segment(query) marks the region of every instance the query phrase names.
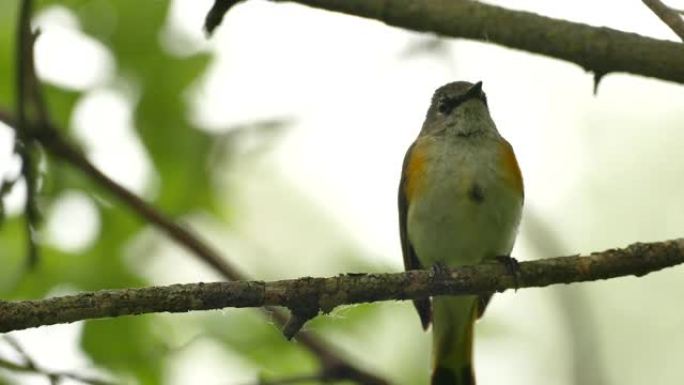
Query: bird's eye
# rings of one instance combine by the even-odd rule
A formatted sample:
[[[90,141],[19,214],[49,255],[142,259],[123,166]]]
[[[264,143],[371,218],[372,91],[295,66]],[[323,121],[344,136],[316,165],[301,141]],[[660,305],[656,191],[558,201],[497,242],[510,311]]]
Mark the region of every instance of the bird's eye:
[[[443,114],[446,115],[450,114],[453,110],[459,103],[459,99],[455,98],[448,98],[444,97],[446,98],[441,99],[438,105],[438,111]]]
[[[450,111],[451,108],[450,107],[447,102],[443,100],[439,103],[438,108],[439,112],[445,115],[447,115]]]

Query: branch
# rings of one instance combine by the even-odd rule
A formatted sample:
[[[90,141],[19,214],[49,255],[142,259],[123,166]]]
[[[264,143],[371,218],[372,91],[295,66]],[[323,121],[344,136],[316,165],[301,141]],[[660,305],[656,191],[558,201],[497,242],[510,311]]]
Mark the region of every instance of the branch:
[[[225,278],[231,280],[247,280],[241,273],[216,251],[190,230],[176,223],[139,197],[106,176],[98,169],[76,148],[60,136],[59,131],[51,124],[43,97],[39,79],[36,75],[34,63],[33,44],[37,35],[30,34],[31,0],[23,0],[20,16],[18,44],[18,121],[13,125],[18,133],[17,137],[24,135],[27,142],[38,141],[53,155],[71,165],[82,172],[96,183],[108,190],[141,217],[165,232],[174,240],[191,251],[196,256],[217,270]],[[301,333],[297,339],[302,345],[309,349],[318,360],[324,372],[335,374],[339,380],[350,380],[363,385],[389,385],[387,381],[350,363],[330,346],[310,333]],[[37,257],[37,245],[33,237],[33,231],[38,220],[38,212],[35,208],[33,175],[26,174],[28,191],[27,202],[27,225],[29,249],[29,263],[34,263]],[[269,309],[264,309],[280,325],[297,325],[293,322],[288,322],[288,315],[279,309]],[[32,123],[25,119],[24,97],[28,95],[38,117],[37,123]],[[0,113],[0,120],[10,125],[14,120],[7,114]],[[27,155],[23,164],[27,170],[32,170],[29,163],[31,154],[26,150]],[[299,320],[301,313],[293,314],[293,320]]]
[[[600,334],[601,330],[597,325],[595,311],[589,302],[590,290],[564,290],[566,287],[558,287],[550,293],[554,296],[553,300],[559,312],[558,317],[566,328],[563,333],[572,337],[567,347],[569,351],[567,362],[571,372],[571,379],[568,384],[578,385],[593,384],[609,384],[605,370],[607,366],[602,350]],[[532,248],[533,255],[556,255],[567,249],[560,233],[555,230],[551,224],[546,222],[535,208],[528,207],[525,213],[524,232],[526,240]]]
[[[673,32],[679,36],[682,41],[684,41],[684,21],[677,11],[667,6],[659,0],[642,0],[644,4],[650,8],[652,12],[662,20]]]
[[[211,35],[213,32],[221,23],[225,14],[235,5],[239,2],[244,0],[215,0],[214,4],[207,14],[205,18],[204,28],[207,35]]]
[[[198,310],[271,306],[284,306],[296,313],[304,303],[326,313],[341,305],[393,300],[419,299],[434,295],[456,295],[501,292],[510,288],[541,287],[553,284],[592,281],[630,275],[639,276],[684,262],[684,238],[658,243],[637,243],[623,249],[614,249],[583,256],[560,257],[520,263],[517,275],[512,277],[503,264],[493,263],[460,267],[441,272],[421,270],[389,274],[350,274],[327,278],[304,278],[267,282],[261,281],[223,282],[188,284],[133,289],[107,290],[39,300],[11,302],[0,302],[0,333],[40,326],[73,322],[81,320],[160,312],[184,312]]]
[[[178,224],[150,204],[107,176],[90,162],[77,148],[62,137],[59,130],[48,121],[42,119],[36,124],[40,127],[31,130],[32,139],[42,144],[48,153],[78,170],[95,183],[108,191],[141,218],[161,230],[180,245],[191,251],[193,255],[212,267],[228,280],[245,280],[249,279],[230,263],[217,251],[191,230]],[[310,333],[299,333],[297,340],[312,352],[319,361],[324,370],[338,373],[341,379],[350,380],[363,385],[388,385],[387,381],[350,363],[331,346]],[[280,325],[288,324],[288,315],[280,309],[265,308],[265,312]],[[12,127],[17,127],[18,121],[8,113],[0,110],[0,121]]]
[[[191,230],[179,225],[139,197],[105,175],[98,169],[77,149],[62,138],[53,127],[47,135],[37,138],[49,153],[77,169],[118,198],[122,203],[134,211],[137,215],[163,231],[176,242],[189,250],[198,258],[211,266],[222,275],[225,279],[233,281],[247,281],[246,276],[241,273],[216,251]],[[300,333],[296,339],[312,352],[326,370],[333,370],[345,376],[337,378],[351,380],[363,385],[388,385],[387,381],[361,369],[348,362],[329,345],[309,333]],[[288,324],[288,315],[281,310],[266,308],[265,311],[281,326]],[[8,124],[13,120],[9,119],[5,122]]]
[[[259,379],[254,385],[288,385],[292,384],[313,383],[317,384],[330,382],[335,380],[330,378],[324,373],[319,373],[317,374],[296,376],[272,380]]]
[[[98,185],[107,190],[142,218],[163,231],[172,239],[219,272],[227,279],[238,280],[243,278],[242,274],[216,251],[189,229],[178,224],[133,193],[107,176],[97,168],[75,147],[63,139],[53,126],[46,135],[38,136],[37,139],[51,155],[75,168],[91,179]]]
[[[45,376],[53,383],[58,383],[62,380],[68,379],[80,382],[85,384],[98,385],[116,385],[117,383],[95,378],[88,377],[80,374],[63,371],[54,371],[32,365],[28,363],[18,364],[0,357],[0,368],[10,371],[31,374],[36,374]]]
[[[29,116],[28,112],[31,108],[37,112],[41,121],[45,119],[45,113],[39,92],[35,90],[37,84],[35,73],[33,55],[33,44],[37,35],[32,34],[30,24],[30,17],[33,4],[31,0],[23,0],[20,5],[19,19],[17,24],[16,41],[17,54],[16,59],[16,109],[17,123],[15,127],[15,151],[21,157],[21,174],[26,184],[26,195],[24,208],[27,255],[27,266],[31,268],[37,264],[39,252],[35,234],[40,218],[36,202],[37,184],[37,169],[32,154],[33,145],[30,131]]]
[[[5,341],[21,356],[24,362],[20,364],[0,357],[0,368],[10,371],[21,373],[42,375],[48,378],[51,384],[58,384],[62,380],[68,379],[91,385],[116,385],[116,383],[97,378],[93,378],[79,374],[70,372],[49,370],[41,367],[36,363],[14,339],[9,336],[4,336]]]
[[[98,169],[76,148],[61,137],[55,127],[49,126],[49,129],[41,130],[36,138],[50,154],[74,167],[91,179],[97,184],[106,189],[143,219],[162,230],[175,241],[192,252],[194,256],[211,266],[222,275],[225,279],[233,281],[243,281],[248,280],[215,250],[202,240],[191,230],[179,225],[139,197],[105,175]],[[338,374],[340,380],[350,380],[363,385],[389,385],[387,381],[354,365],[341,356],[334,348],[310,333],[302,332],[297,335],[297,341],[310,350],[319,361],[324,370],[330,372]],[[263,309],[280,326],[288,325],[290,317],[280,309],[267,308]],[[0,111],[0,121],[8,125],[13,125],[16,121],[8,114]]]
[[[58,130],[52,126],[47,126],[47,128],[39,131],[36,138],[51,155],[75,168],[111,193],[140,217],[165,232],[169,237],[192,252],[194,256],[205,262],[221,274],[227,280],[247,280],[246,276],[241,273],[216,251],[191,230],[181,226],[136,195],[108,177],[98,169],[75,147],[61,137]],[[388,385],[387,381],[354,365],[341,356],[334,348],[310,333],[302,332],[297,335],[297,341],[310,350],[320,362],[324,370],[338,374],[337,379],[350,380],[360,384],[369,385]],[[265,312],[277,323],[282,326],[287,325],[290,317],[280,309],[265,308]],[[10,126],[16,125],[16,120],[9,114],[0,109],[0,121]]]
[[[623,72],[677,82],[684,83],[684,48],[681,44],[646,37],[603,27],[595,27],[584,24],[546,17],[528,12],[512,10],[480,2],[467,0],[278,0],[295,2],[314,7],[378,20],[390,25],[410,30],[432,32],[445,36],[482,41],[543,55],[575,63],[585,69],[601,76],[613,72]]]

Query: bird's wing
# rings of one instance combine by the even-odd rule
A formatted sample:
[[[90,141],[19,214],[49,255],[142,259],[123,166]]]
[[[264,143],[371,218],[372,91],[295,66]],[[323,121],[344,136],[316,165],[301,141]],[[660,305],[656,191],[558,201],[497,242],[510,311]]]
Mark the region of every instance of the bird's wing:
[[[408,179],[409,177],[408,172],[415,145],[415,143],[409,147],[404,158],[402,169],[402,174],[398,191],[398,202],[399,214],[400,234],[404,264],[406,270],[414,270],[423,268],[420,263],[413,247],[408,237],[407,228],[407,216],[410,203],[407,194]],[[412,301],[420,317],[423,328],[427,329],[431,322],[431,303],[429,298],[418,300]]]
[[[512,147],[509,142],[502,138],[500,145],[502,164],[503,167],[507,172],[503,174],[506,175],[505,181],[516,191],[520,194],[521,202],[524,201],[524,189],[522,176]],[[478,307],[478,318],[483,315],[494,293],[484,294],[479,296]]]

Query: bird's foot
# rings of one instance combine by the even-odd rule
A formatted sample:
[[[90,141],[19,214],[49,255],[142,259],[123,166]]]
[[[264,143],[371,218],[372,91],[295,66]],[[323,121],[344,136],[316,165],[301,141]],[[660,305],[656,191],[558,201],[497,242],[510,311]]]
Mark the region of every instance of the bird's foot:
[[[444,276],[448,275],[448,271],[449,267],[443,262],[439,261],[439,262],[434,263],[431,268],[433,275],[438,276]]]
[[[508,274],[512,276],[514,284],[514,288],[516,292],[519,287],[519,282],[518,277],[520,270],[520,266],[518,261],[514,258],[509,255],[500,255],[502,256],[497,256],[493,259],[502,264],[506,270]]]

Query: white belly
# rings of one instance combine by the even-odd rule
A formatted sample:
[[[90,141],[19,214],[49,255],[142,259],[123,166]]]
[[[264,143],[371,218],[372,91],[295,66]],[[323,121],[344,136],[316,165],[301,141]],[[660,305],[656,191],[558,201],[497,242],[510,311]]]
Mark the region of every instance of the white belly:
[[[427,269],[437,262],[453,266],[480,263],[483,259],[509,254],[512,249],[522,209],[522,194],[505,182],[501,175],[503,170],[495,141],[480,142],[475,145],[466,138],[457,143],[441,143],[436,145],[438,149],[428,161],[425,186],[409,204],[407,227],[408,237],[421,263]]]

